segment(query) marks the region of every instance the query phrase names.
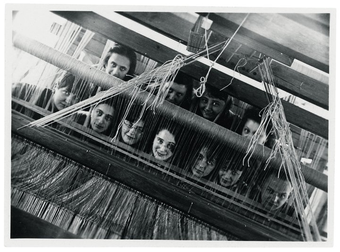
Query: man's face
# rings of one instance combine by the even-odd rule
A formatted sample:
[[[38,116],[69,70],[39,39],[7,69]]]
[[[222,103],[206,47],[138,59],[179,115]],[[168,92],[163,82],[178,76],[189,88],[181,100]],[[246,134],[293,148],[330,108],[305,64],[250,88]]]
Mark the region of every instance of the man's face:
[[[184,85],[173,82],[173,83],[169,89],[168,93],[165,99],[170,102],[176,105],[181,105],[185,97],[187,91],[187,87]]]
[[[219,114],[223,112],[226,106],[226,102],[220,99],[212,97],[209,93],[205,93],[200,99],[199,104],[199,108],[201,112],[203,117],[211,121],[215,120],[215,119]]]
[[[91,128],[98,133],[102,133],[106,131],[112,123],[114,114],[114,109],[113,107],[108,105],[109,104],[99,104],[92,110],[91,114],[91,118],[90,125],[91,123]]]
[[[130,60],[126,57],[116,53],[113,53],[110,57],[107,64],[105,68],[105,72],[110,75],[114,76],[120,79],[124,79],[130,68]]]
[[[264,208],[270,211],[272,210],[276,210],[283,206],[286,201],[287,201],[290,194],[292,190],[292,188],[289,182],[276,177],[275,175],[270,175],[266,180],[262,189],[261,194],[261,203]]]
[[[139,120],[139,121],[134,123],[127,120],[124,120],[122,127],[121,134],[121,136],[123,140],[126,144],[131,145],[135,144],[141,139],[143,131],[144,126],[144,122],[143,120]]]
[[[68,87],[64,87],[60,88],[56,87],[52,99],[52,101],[55,106],[58,110],[61,110],[72,105],[77,102],[77,99],[75,94],[70,91]]]

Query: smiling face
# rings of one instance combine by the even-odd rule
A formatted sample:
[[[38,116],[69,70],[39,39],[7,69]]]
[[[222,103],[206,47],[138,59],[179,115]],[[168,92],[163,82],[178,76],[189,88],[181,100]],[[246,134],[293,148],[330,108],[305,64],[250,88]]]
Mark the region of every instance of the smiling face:
[[[69,87],[65,86],[67,87],[57,88],[55,88],[54,93],[52,97],[52,101],[57,110],[61,110],[72,105],[77,102],[77,99],[75,94],[71,92]]]
[[[180,105],[183,101],[185,97],[187,91],[187,87],[183,84],[181,84],[173,82],[173,83],[169,89],[169,90],[165,99],[170,102],[176,105]]]
[[[156,159],[164,161],[168,160],[173,154],[174,149],[175,145],[176,144],[174,135],[170,133],[167,129],[163,129],[156,135],[154,140],[153,143],[152,149],[153,155]]]
[[[126,75],[128,72],[130,68],[130,60],[126,57],[122,55],[116,53],[112,53],[112,54],[109,59],[107,64],[105,67],[105,72],[120,79],[123,79]]]
[[[253,138],[252,137],[255,133],[259,127],[259,123],[251,119],[248,119],[244,126],[242,130],[242,136],[244,136],[249,139]],[[261,135],[258,141],[259,144],[264,144],[266,140],[266,135],[265,131],[262,131]]]
[[[114,114],[114,109],[113,107],[108,105],[109,104],[99,104],[92,110],[91,115],[91,119],[90,124],[92,129],[98,133],[102,133],[106,131],[112,123]]]
[[[243,172],[242,170],[223,168],[225,169],[221,169],[218,174],[218,182],[221,186],[225,187],[229,187],[233,185],[238,181],[241,176]]]
[[[223,100],[216,98],[212,97],[209,93],[206,92],[200,99],[199,104],[199,108],[201,113],[203,117],[211,121],[215,120],[215,119],[219,114],[223,112],[226,106],[226,102]]]
[[[263,188],[261,192],[261,203],[264,208],[270,211],[272,210],[276,210],[283,206],[286,201],[287,201],[290,194],[292,190],[292,188],[289,182],[289,181],[281,179],[272,174],[266,180],[264,184]]]
[[[144,126],[144,122],[143,120],[139,120],[138,122],[133,123],[127,120],[124,120],[121,131],[121,136],[123,140],[126,144],[131,145],[138,143],[142,136]]]
[[[216,165],[216,158],[208,156],[208,149],[209,148],[205,147],[203,148],[202,148],[192,168],[192,172],[194,176],[199,177],[199,178],[204,177],[210,174],[215,167]]]

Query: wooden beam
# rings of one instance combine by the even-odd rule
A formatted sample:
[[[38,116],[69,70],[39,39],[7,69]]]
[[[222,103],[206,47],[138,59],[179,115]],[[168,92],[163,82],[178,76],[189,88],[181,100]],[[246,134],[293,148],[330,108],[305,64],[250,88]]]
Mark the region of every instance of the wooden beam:
[[[322,82],[309,77],[294,70],[277,62],[272,61],[271,66],[273,73],[275,77],[275,82],[277,87],[314,104],[328,110],[329,108],[329,85]]]
[[[294,21],[282,15],[273,13],[250,13],[250,14],[247,20],[239,31],[240,34],[250,37],[259,42],[282,53],[299,60],[328,73],[329,71],[329,37],[318,31],[316,31]],[[213,21],[222,25],[227,26],[235,30],[246,15],[246,13],[214,13],[209,16]]]
[[[164,62],[174,58],[180,52],[150,38],[148,34],[140,34],[139,31],[134,31],[133,27],[127,28],[100,15],[92,12],[72,11],[55,11],[55,13],[92,31],[97,32],[112,40],[126,45],[132,48],[138,52],[159,62]],[[286,117],[289,122],[316,134],[328,139],[328,121],[296,106],[283,101],[285,109]],[[237,79],[237,74],[235,74],[235,78],[232,85],[235,91],[230,93],[235,97],[257,107],[263,108],[267,105],[265,92]],[[195,78],[205,76],[208,70],[209,66],[198,61],[182,68],[183,72],[187,73]],[[232,76],[229,76],[224,73],[213,68],[210,74],[208,83],[220,88],[228,84]]]
[[[237,56],[231,57],[236,50],[238,54],[248,56],[255,51],[285,64],[281,64],[274,61],[272,65],[277,82],[278,87],[296,96],[323,108],[328,109],[328,86],[307,76],[300,74],[296,71],[286,66],[292,63],[288,57],[268,47],[242,35],[237,34],[221,56],[219,63],[232,69],[234,68],[241,56]],[[182,43],[182,40],[186,44],[188,40],[190,31],[194,25],[193,18],[190,13],[149,12],[119,12],[123,15],[149,27],[154,30],[163,34],[169,36]],[[227,39],[227,35],[231,37],[234,31],[227,26],[223,26],[213,23],[211,27],[212,34],[209,40],[209,44],[223,41]],[[257,66],[257,62],[253,60],[249,60],[244,68],[239,69],[240,73],[250,78],[260,81],[260,75],[257,70],[252,70]],[[239,43],[240,39],[242,42],[249,41],[247,45]],[[304,83],[303,87],[299,84]]]

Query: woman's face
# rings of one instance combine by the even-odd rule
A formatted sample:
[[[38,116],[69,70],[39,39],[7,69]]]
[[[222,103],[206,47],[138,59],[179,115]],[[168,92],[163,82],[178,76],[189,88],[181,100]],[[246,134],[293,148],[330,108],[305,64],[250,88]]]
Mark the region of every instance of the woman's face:
[[[216,98],[212,97],[209,93],[204,93],[204,95],[200,98],[199,103],[199,108],[201,113],[203,117],[211,121],[215,120],[215,119],[219,114],[223,112],[226,106],[226,102],[223,100]]]
[[[242,174],[244,172],[240,170],[224,168],[225,169],[221,169],[218,174],[218,182],[221,186],[225,187],[229,187],[233,185],[238,181]]]
[[[176,144],[174,135],[170,133],[167,129],[163,129],[156,135],[154,140],[153,142],[152,151],[155,158],[159,160],[165,161],[169,159],[173,154],[174,149],[175,145]]]
[[[259,127],[259,123],[253,120],[249,119],[248,119],[244,126],[242,130],[242,136],[244,136],[249,139],[253,136]],[[266,135],[265,131],[262,131],[261,135],[258,142],[260,144],[264,144],[266,140]]]
[[[54,93],[52,97],[52,101],[57,109],[60,110],[61,110],[72,105],[77,102],[77,99],[75,94],[70,91],[69,92],[69,87],[67,87],[57,88],[59,87],[55,88]]]
[[[126,144],[131,145],[135,144],[139,142],[142,136],[144,126],[144,122],[143,120],[139,120],[139,121],[134,123],[130,121],[126,120],[124,120],[121,131],[121,136],[123,140]]]
[[[124,79],[130,68],[130,61],[127,57],[116,53],[112,53],[105,68],[105,72],[120,79]]]
[[[114,109],[113,107],[108,105],[109,104],[99,104],[92,110],[91,115],[91,119],[90,124],[92,129],[98,133],[102,133],[106,131],[112,123],[114,114]]]
[[[209,175],[216,165],[216,158],[208,157],[208,148],[204,147],[205,148],[202,148],[199,154],[197,159],[194,164],[192,168],[192,171],[193,175],[200,178]]]

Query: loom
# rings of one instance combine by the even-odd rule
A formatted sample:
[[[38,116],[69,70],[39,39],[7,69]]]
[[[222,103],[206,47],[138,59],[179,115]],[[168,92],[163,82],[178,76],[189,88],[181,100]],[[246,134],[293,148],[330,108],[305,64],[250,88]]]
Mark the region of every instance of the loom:
[[[261,240],[298,241],[306,239],[299,226],[287,216],[268,217],[255,203],[242,196],[229,191],[220,192],[214,185],[193,180],[184,176],[176,166],[172,167],[151,160],[147,155],[139,153],[123,145],[112,142],[112,138],[88,133],[81,127],[61,118],[55,122],[83,135],[100,145],[99,149],[91,142],[85,142],[52,127],[27,127],[33,119],[12,110],[12,164],[14,168],[12,172],[12,215],[27,221],[34,219],[48,230],[53,230],[55,237],[82,238],[141,239],[210,240]],[[128,82],[123,82],[69,56],[15,33],[12,40],[14,46],[60,68],[68,71],[105,89],[117,87],[125,99],[131,99],[134,79]],[[249,143],[239,135],[172,104],[165,102],[155,108],[155,112],[180,124],[204,133],[225,143],[241,153],[245,153]],[[315,170],[302,166],[302,172],[307,183],[327,192],[327,176]],[[265,162],[271,154],[271,149],[257,144],[251,157]],[[150,106],[156,99],[141,91],[135,97],[138,102],[146,101]],[[12,101],[47,116],[52,116],[29,103],[12,98]],[[281,161],[279,157],[270,163],[276,169],[280,169]],[[45,169],[53,159],[52,169]],[[11,232],[16,232],[14,223]],[[74,104],[75,109],[80,105]],[[84,176],[78,177],[79,172]],[[24,168],[29,164],[29,169]]]

